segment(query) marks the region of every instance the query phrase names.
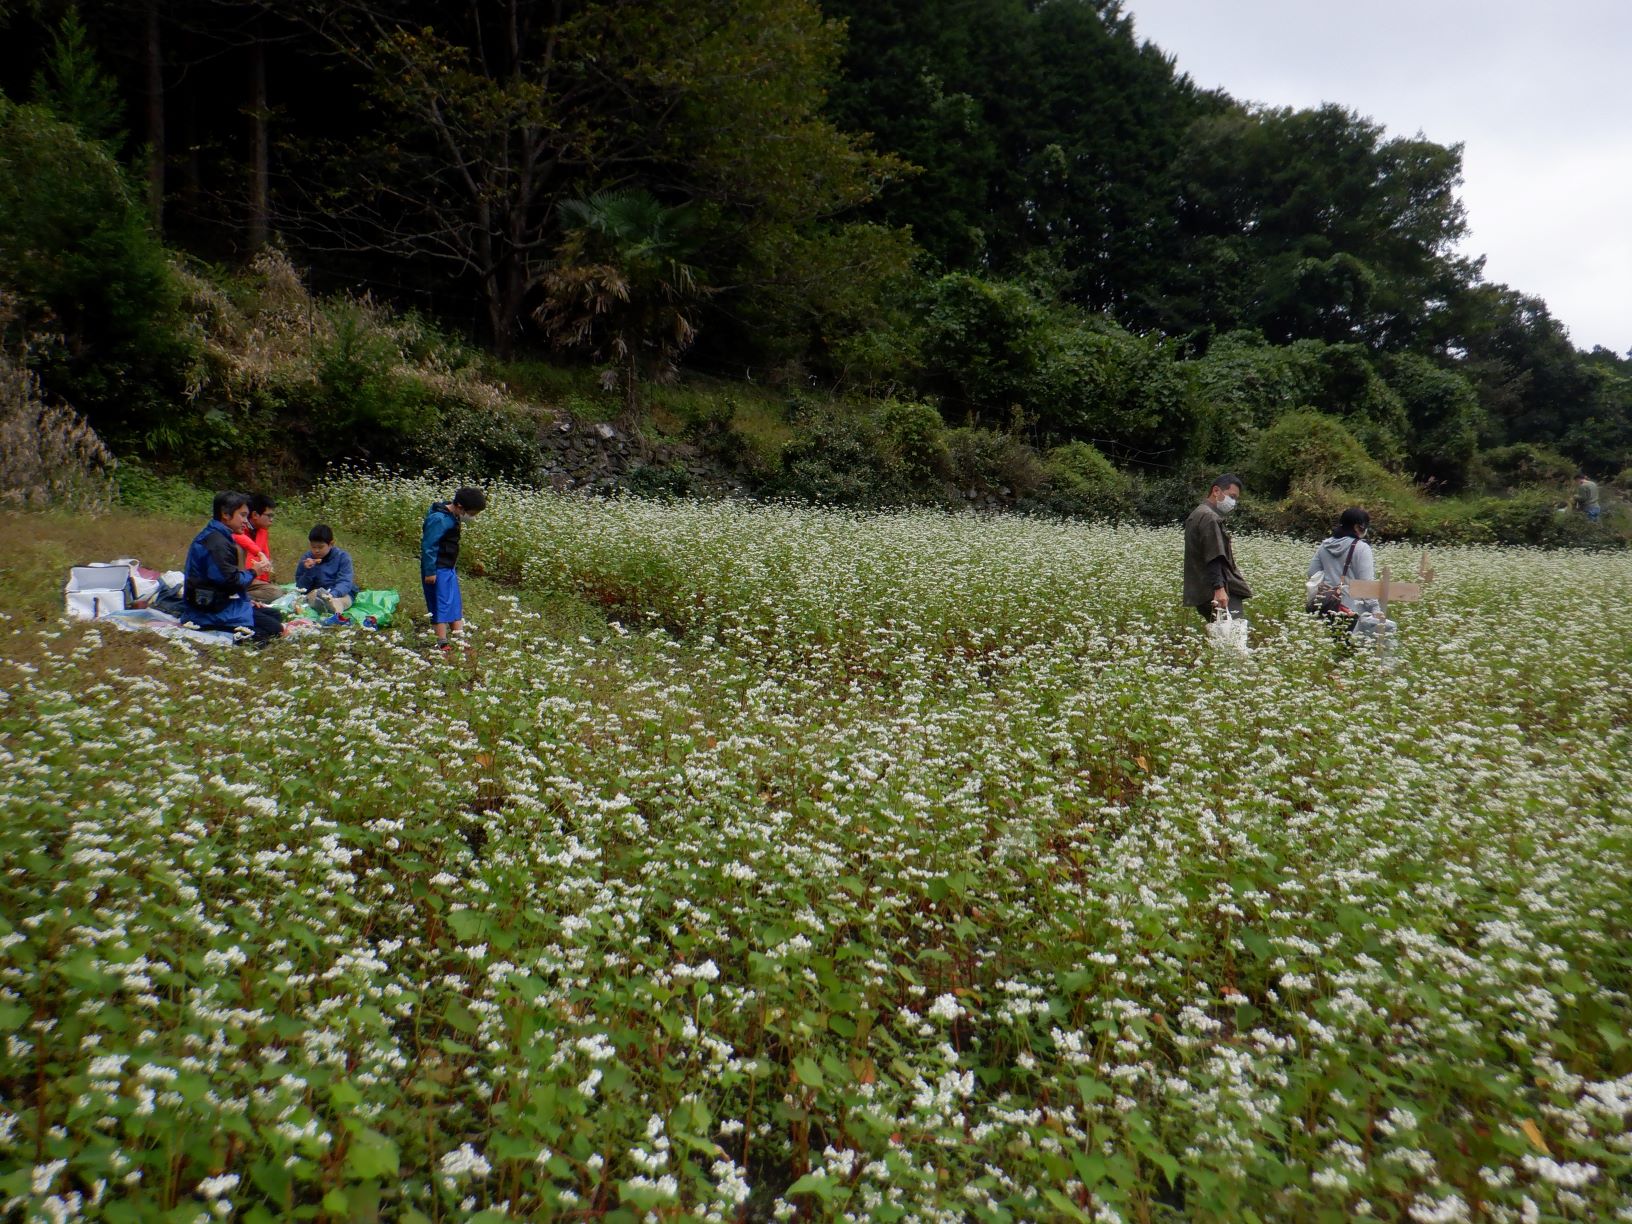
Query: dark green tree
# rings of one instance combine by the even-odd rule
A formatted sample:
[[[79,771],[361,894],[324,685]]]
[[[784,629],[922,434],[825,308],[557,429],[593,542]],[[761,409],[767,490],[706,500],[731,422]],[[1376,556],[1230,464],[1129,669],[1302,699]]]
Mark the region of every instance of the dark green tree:
[[[836,65],[840,33],[809,0],[737,0],[700,9],[671,0],[636,5],[618,0],[514,0],[452,9],[415,0],[351,0],[304,9],[310,28],[360,73],[365,94],[383,119],[376,129],[324,152],[332,192],[305,216],[309,228],[329,228],[331,240],[354,251],[387,253],[423,264],[440,263],[470,281],[483,299],[495,347],[507,355],[560,237],[558,205],[591,189],[663,182],[715,207],[739,234],[767,225],[797,225],[830,217],[867,198],[897,163],[869,153],[822,117],[823,85]]]
[[[616,365],[631,422],[638,409],[638,384],[642,377],[672,376],[677,359],[691,344],[697,332],[697,309],[706,295],[696,267],[689,262],[699,250],[697,209],[689,206],[665,206],[644,189],[601,193],[560,205],[565,234],[554,264],[543,274],[544,301],[534,312],[546,335],[563,347],[588,349]]]
[[[14,325],[23,336],[52,337],[35,348],[46,389],[74,404],[109,442],[126,444],[168,427],[183,396],[192,351],[167,253],[154,235],[127,176],[105,145],[37,106],[13,104],[0,96],[0,289],[9,291],[18,307]]]
[[[103,71],[76,6],[68,7],[54,32],[46,64],[34,76],[34,93],[37,101],[59,119],[76,127],[87,138],[100,142],[117,151],[124,141],[123,110],[116,81]]]
[[[1184,257],[1172,264],[1162,284],[1189,315],[1168,319],[1170,330],[1259,329],[1273,344],[1302,339],[1360,342],[1376,349],[1432,346],[1443,339],[1450,320],[1447,302],[1476,276],[1477,267],[1454,254],[1466,224],[1456,190],[1460,183],[1460,146],[1443,147],[1420,138],[1386,138],[1381,126],[1332,104],[1313,110],[1237,110],[1199,120],[1192,127],[1177,169]]]

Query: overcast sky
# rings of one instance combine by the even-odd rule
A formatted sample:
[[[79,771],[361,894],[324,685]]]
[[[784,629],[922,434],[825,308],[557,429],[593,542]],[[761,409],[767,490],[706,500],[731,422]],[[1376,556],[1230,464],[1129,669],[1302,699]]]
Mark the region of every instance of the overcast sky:
[[[1632,104],[1626,79],[1632,71],[1632,0],[1179,0],[1123,0],[1139,34],[1175,57],[1178,69],[1204,87],[1221,87],[1239,100],[1302,107],[1333,101],[1385,125],[1390,133],[1464,145],[1464,200],[1469,228],[1463,253],[1486,256],[1485,278],[1543,298],[1581,349],[1601,345],[1624,355],[1632,348]]]

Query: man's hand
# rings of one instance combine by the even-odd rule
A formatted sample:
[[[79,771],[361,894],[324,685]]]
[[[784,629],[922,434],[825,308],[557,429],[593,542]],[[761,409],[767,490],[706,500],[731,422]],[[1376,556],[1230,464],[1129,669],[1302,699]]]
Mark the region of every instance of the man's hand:
[[[436,581],[436,576],[434,575],[425,576],[423,579],[424,584],[429,585],[434,585]]]
[[[1213,593],[1213,602],[1215,606],[1228,608],[1228,596],[1227,589],[1223,587],[1218,587]]]

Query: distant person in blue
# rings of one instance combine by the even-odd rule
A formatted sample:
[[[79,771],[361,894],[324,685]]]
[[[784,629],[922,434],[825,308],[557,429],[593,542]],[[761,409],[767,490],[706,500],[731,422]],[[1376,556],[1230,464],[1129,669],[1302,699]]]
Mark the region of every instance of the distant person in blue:
[[[320,612],[337,616],[349,608],[358,592],[352,561],[347,552],[335,546],[332,527],[319,523],[310,528],[308,539],[310,547],[297,564],[294,574],[294,583],[308,606]]]
[[[421,545],[421,567],[423,587],[439,650],[449,650],[448,633],[462,631],[462,600],[456,567],[460,548],[462,524],[487,508],[485,494],[478,488],[465,487],[458,489],[449,503],[433,503],[424,521]]]
[[[224,490],[214,497],[211,521],[197,534],[188,551],[184,568],[184,621],[202,629],[249,630],[259,643],[282,635],[282,623],[277,614],[253,604],[247,593],[256,576],[241,565],[241,553],[232,536],[246,532],[249,525],[249,496]]]

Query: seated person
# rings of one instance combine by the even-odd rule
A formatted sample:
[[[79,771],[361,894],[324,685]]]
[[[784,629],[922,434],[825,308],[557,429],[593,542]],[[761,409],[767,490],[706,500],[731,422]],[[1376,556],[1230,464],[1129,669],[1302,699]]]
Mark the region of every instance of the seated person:
[[[1375,599],[1353,599],[1348,593],[1349,580],[1372,581],[1376,578],[1373,550],[1365,538],[1369,531],[1370,514],[1362,508],[1352,507],[1343,512],[1333,533],[1317,547],[1308,569],[1306,610],[1334,623],[1341,621],[1343,628],[1371,633],[1392,628],[1392,622],[1382,623],[1379,601]]]
[[[254,575],[239,565],[239,551],[233,537],[248,530],[249,498],[241,493],[222,491],[214,497],[211,521],[199,532],[189,548],[184,567],[184,621],[205,629],[250,629],[258,642],[282,635],[283,629],[279,616],[251,602],[247,593]]]
[[[310,547],[297,564],[293,581],[302,595],[302,602],[318,611],[337,615],[349,608],[358,591],[354,578],[353,564],[348,554],[334,545],[332,529],[326,523],[312,526],[308,536]]]
[[[261,493],[250,496],[247,530],[234,535],[234,541],[243,551],[242,565],[256,575],[247,592],[251,600],[259,605],[273,602],[285,592],[272,581],[273,567],[270,557],[269,530],[276,504],[269,495]]]

